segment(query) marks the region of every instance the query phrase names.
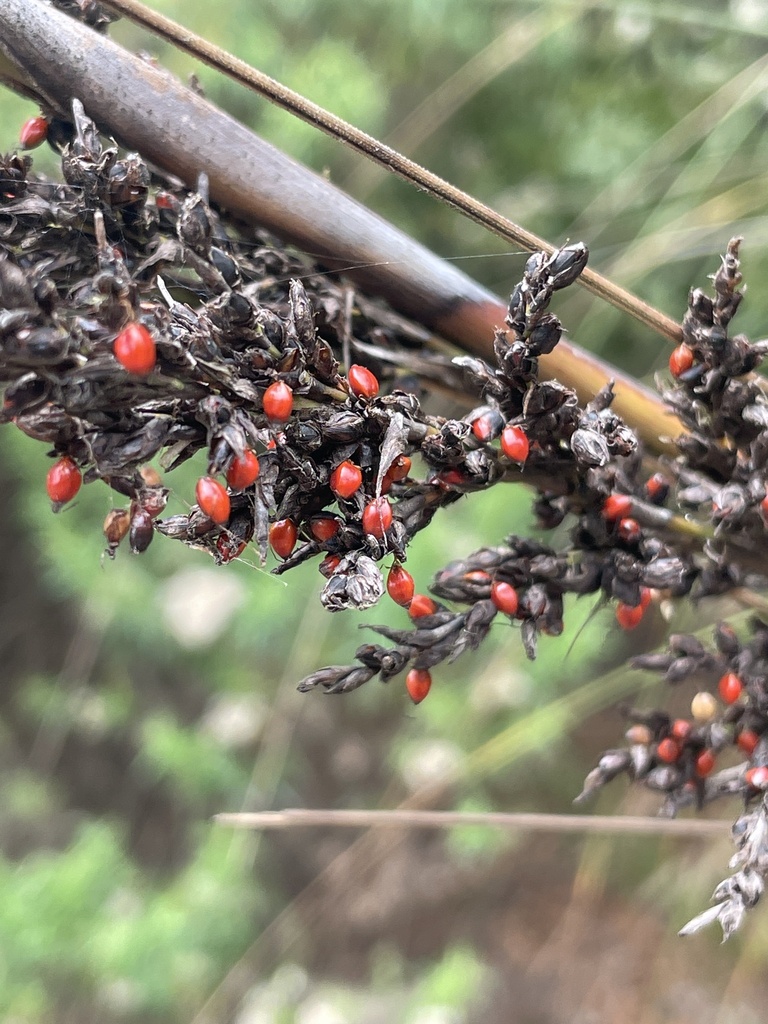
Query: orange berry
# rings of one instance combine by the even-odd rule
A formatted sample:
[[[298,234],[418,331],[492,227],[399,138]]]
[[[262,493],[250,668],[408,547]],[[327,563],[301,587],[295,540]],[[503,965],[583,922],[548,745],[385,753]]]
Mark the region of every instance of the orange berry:
[[[366,367],[358,364],[353,364],[348,371],[347,377],[351,391],[358,397],[373,398],[379,393],[379,382],[375,375]]]
[[[278,422],[284,422],[289,419],[293,408],[293,390],[282,381],[274,381],[266,390],[262,398],[263,411],[269,419]]]
[[[714,753],[710,750],[704,750],[696,757],[695,767],[696,773],[698,777],[703,778],[709,775],[712,771],[715,765],[716,758]]]
[[[227,483],[234,490],[243,490],[252,485],[259,476],[260,468],[258,457],[251,450],[245,450],[243,457],[235,456],[226,474]]]
[[[674,763],[678,758],[680,754],[680,748],[677,742],[671,738],[667,737],[659,742],[657,746],[657,755],[659,759],[667,763]]]
[[[360,468],[347,459],[335,468],[330,477],[330,487],[336,496],[343,499],[348,499],[361,487],[363,478]]]
[[[51,466],[46,477],[46,488],[48,496],[54,504],[54,511],[58,511],[58,507],[72,500],[78,492],[82,483],[82,475],[80,470],[72,459],[68,456],[64,456]]]
[[[511,460],[521,464],[525,462],[529,453],[529,441],[527,436],[521,427],[509,425],[502,430],[501,439],[501,448],[505,455]]]
[[[223,485],[212,477],[201,477],[197,482],[195,491],[197,503],[202,511],[217,525],[223,525],[229,520],[231,508],[229,495]]]
[[[269,543],[275,553],[282,558],[286,558],[290,555],[294,548],[297,540],[298,532],[294,521],[288,518],[277,521],[270,526],[269,533]]]
[[[735,673],[729,672],[722,676],[718,683],[718,690],[721,697],[727,704],[733,704],[738,700],[743,690],[743,683]]]
[[[632,500],[629,495],[618,493],[611,493],[605,500],[602,509],[603,518],[610,522],[616,521],[625,517],[632,510]]]
[[[408,611],[411,618],[414,619],[434,614],[437,610],[437,605],[428,595],[416,594],[411,600]]]
[[[406,676],[406,688],[414,704],[418,704],[425,699],[429,692],[431,687],[432,681],[430,672],[427,670],[411,669]]]
[[[516,614],[518,607],[518,595],[516,589],[507,582],[496,581],[492,584],[490,595],[492,601],[498,610],[511,616]]]
[[[392,600],[399,605],[407,607],[411,602],[414,595],[415,585],[414,580],[410,573],[399,564],[395,564],[391,568],[388,573],[386,585],[387,591]]]
[[[673,376],[679,377],[692,367],[694,362],[694,355],[690,347],[685,344],[681,344],[674,349],[669,358],[669,367]]]
[[[116,360],[129,372],[139,376],[145,376],[149,374],[156,364],[156,347],[154,339],[150,333],[142,324],[134,322],[128,324],[115,338],[113,350]]]

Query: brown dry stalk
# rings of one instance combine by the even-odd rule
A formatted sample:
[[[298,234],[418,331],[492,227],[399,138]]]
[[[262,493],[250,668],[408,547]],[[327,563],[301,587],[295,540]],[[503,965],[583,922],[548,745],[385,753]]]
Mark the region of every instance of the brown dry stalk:
[[[448,205],[512,244],[519,245],[529,252],[544,251],[550,256],[557,247],[523,228],[472,196],[419,165],[402,154],[214,44],[135,0],[103,0],[104,4],[171,42],[181,49],[341,142]],[[681,325],[593,270],[585,268],[578,282],[600,298],[631,316],[676,344],[682,341]]]
[[[44,107],[68,116],[71,99],[78,97],[92,117],[129,148],[138,150],[147,159],[193,185],[201,169],[209,175],[211,198],[247,222],[257,223],[320,257],[331,266],[357,268],[348,274],[364,288],[389,300],[394,307],[469,351],[489,357],[494,328],[503,322],[507,307],[500,299],[338,189],[267,144],[242,125],[184,86],[161,68],[153,66],[39,0],[0,0],[1,48],[8,59],[0,75],[15,88],[38,99]],[[651,452],[674,452],[668,440],[683,432],[679,421],[665,409],[659,398],[634,379],[565,340],[542,363],[545,371],[588,401],[610,378],[616,381],[615,411],[636,431]],[[532,247],[551,251],[551,245],[525,232]],[[372,139],[373,148],[384,152],[386,148]]]
[[[439,829],[478,825],[515,830],[564,833],[637,834],[653,836],[704,837],[722,838],[732,822],[724,820],[683,820],[620,815],[615,816],[531,813],[469,812],[394,809],[390,810],[343,810],[287,809],[282,811],[225,813],[216,814],[213,821],[224,826],[243,829],[272,830],[305,827],[364,828],[377,827],[397,827]]]

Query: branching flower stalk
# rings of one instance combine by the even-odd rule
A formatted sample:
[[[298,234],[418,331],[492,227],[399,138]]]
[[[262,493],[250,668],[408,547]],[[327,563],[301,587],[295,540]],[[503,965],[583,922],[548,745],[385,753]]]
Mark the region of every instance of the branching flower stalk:
[[[583,406],[574,391],[540,373],[540,359],[557,347],[563,328],[549,307],[556,293],[577,281],[589,258],[583,243],[531,256],[493,341],[494,359],[450,358],[428,347],[426,333],[264,235],[230,221],[209,204],[204,178],[193,193],[101,138],[81,104],[75,102],[72,120],[47,124],[48,138],[61,153],[63,182],[34,178],[29,156],[0,157],[0,379],[4,383],[1,419],[50,446],[53,461],[46,485],[56,511],[85,484],[101,479],[126,500],[103,524],[110,557],[125,540],[137,554],[160,532],[227,564],[253,544],[262,562],[276,556],[275,574],[315,558],[326,581],[320,599],[328,611],[369,608],[386,593],[410,613],[404,628],[371,627],[388,644],[364,643],[351,664],[325,667],[302,680],[299,689],[338,693],[404,674],[413,701],[426,698],[435,667],[481,645],[497,615],[518,626],[525,653],[534,659],[540,637],[562,633],[566,594],[594,594],[614,604],[621,628],[637,626],[651,602],[676,597],[699,599],[743,587],[764,588],[768,565],[764,554],[768,444],[768,402],[752,375],[765,349],[728,330],[741,299],[737,238],[713,278],[714,297],[694,289],[670,365],[674,383],[661,383],[665,401],[687,427],[674,456],[651,467],[632,428],[613,412],[610,383]],[[746,799],[736,876],[718,890],[718,917],[728,935],[761,894],[765,867],[763,795],[768,789],[768,628],[756,619],[751,636],[740,639],[725,623],[711,652],[693,638],[672,637],[669,654],[640,661],[675,683],[694,674],[719,679],[720,700],[698,694],[689,721],[673,720],[663,712],[630,711],[629,746],[607,752],[587,780],[583,797],[621,773],[664,794],[665,813],[734,793]],[[558,548],[539,539],[505,536],[441,570],[423,595],[404,568],[411,539],[444,507],[473,492],[511,481],[526,482],[537,491],[534,506],[541,531],[569,526],[568,543]],[[189,513],[163,516],[169,491],[151,459],[167,472],[203,450],[208,462]],[[462,418],[446,418],[422,407],[424,381],[463,391],[475,406]],[[713,773],[716,760],[735,750],[750,760]]]

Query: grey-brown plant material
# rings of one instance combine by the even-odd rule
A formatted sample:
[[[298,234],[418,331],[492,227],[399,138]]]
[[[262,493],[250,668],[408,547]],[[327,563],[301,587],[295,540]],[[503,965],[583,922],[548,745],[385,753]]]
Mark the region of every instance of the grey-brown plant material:
[[[352,664],[323,667],[300,682],[301,691],[349,692],[377,677],[385,682],[412,669],[425,673],[480,646],[499,615],[515,628],[530,659],[543,638],[562,634],[571,596],[591,594],[614,604],[619,627],[634,628],[654,601],[690,596],[694,600],[767,581],[768,561],[763,553],[768,505],[768,400],[753,371],[766,348],[728,330],[742,298],[738,239],[733,239],[713,279],[714,296],[693,289],[682,325],[684,340],[662,392],[688,431],[678,439],[678,456],[650,466],[631,427],[615,414],[610,383],[584,405],[573,390],[541,375],[539,359],[557,347],[563,327],[549,305],[585,268],[589,254],[583,242],[529,258],[493,340],[493,360],[443,354],[421,329],[260,231],[233,222],[210,203],[204,175],[191,192],[101,136],[80,102],[74,101],[71,120],[50,125],[49,138],[62,157],[62,181],[36,178],[28,156],[0,156],[0,419],[49,446],[55,479],[64,466],[78,486],[101,480],[125,499],[103,524],[107,555],[113,557],[124,540],[137,555],[159,534],[205,552],[221,565],[252,551],[278,575],[315,558],[326,581],[320,599],[329,611],[368,609],[389,591],[380,566],[386,557],[402,568],[411,541],[443,507],[500,483],[523,482],[534,488],[537,525],[564,541],[502,534],[437,572],[429,595],[390,596],[409,610],[402,628],[371,626],[386,642],[360,645]],[[664,795],[665,814],[730,795],[745,800],[734,879],[719,888],[710,918],[730,934],[763,891],[764,795],[768,786],[768,627],[756,619],[742,635],[723,623],[711,648],[696,637],[671,636],[668,652],[645,655],[638,662],[676,686],[696,676],[717,685],[719,700],[704,690],[693,700],[690,719],[673,719],[662,710],[628,709],[631,740],[605,753],[587,779],[581,800],[621,774]],[[189,513],[164,516],[168,490],[153,461],[166,473],[202,451],[207,462]],[[445,416],[422,404],[425,380],[462,392],[472,406],[464,416]],[[725,751],[747,756],[747,762],[713,771]],[[48,476],[54,510],[68,499]],[[80,14],[99,19],[96,6],[82,2]]]

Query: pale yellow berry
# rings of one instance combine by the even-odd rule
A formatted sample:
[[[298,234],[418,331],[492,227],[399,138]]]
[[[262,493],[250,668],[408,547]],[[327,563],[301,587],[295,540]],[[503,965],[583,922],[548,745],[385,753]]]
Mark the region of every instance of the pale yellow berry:
[[[706,691],[701,691],[694,696],[691,703],[691,714],[696,721],[703,723],[708,722],[716,716],[718,709],[718,703],[715,697],[710,693]]]

